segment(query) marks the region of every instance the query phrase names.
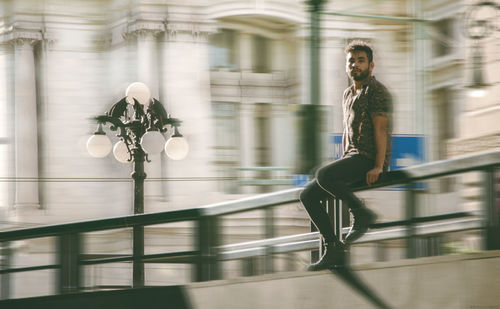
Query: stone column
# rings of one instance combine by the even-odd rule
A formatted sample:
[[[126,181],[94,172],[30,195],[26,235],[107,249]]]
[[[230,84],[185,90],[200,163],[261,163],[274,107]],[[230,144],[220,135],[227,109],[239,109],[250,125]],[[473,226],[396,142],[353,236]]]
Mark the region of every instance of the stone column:
[[[243,167],[252,167],[256,166],[256,157],[255,146],[256,142],[255,121],[255,106],[252,101],[240,94],[242,96],[242,100],[240,110],[240,165]],[[240,32],[239,48],[240,66],[240,70],[242,74],[241,79],[244,78],[245,73],[252,73],[253,69],[253,53],[252,34],[245,32]],[[242,193],[248,194],[257,193],[256,187],[250,186],[241,186]],[[239,175],[244,178],[250,178],[255,177],[255,172],[251,171],[240,171]]]
[[[169,201],[176,207],[185,208],[206,203],[210,200],[210,196],[215,190],[215,181],[208,179],[215,175],[213,167],[214,155],[213,143],[214,131],[211,114],[210,80],[209,63],[208,34],[215,31],[215,27],[204,21],[194,20],[192,15],[187,16],[182,14],[177,15],[172,12],[167,27],[166,40],[163,44],[162,61],[164,70],[162,74],[162,89],[166,92],[165,99],[168,105],[168,113],[182,121],[180,132],[186,139],[189,144],[189,153],[185,159],[180,161],[166,160],[168,177],[185,181],[173,181],[168,183]],[[186,181],[189,177],[194,181]]]
[[[10,49],[8,45],[0,43],[0,177],[8,177],[12,176],[12,165],[9,164],[12,132],[11,125],[12,122],[10,109],[14,107],[8,103],[10,103],[8,82],[10,69],[10,65],[8,60],[10,56]],[[14,204],[9,201],[11,197],[9,188],[10,186],[9,182],[0,182],[0,220],[5,220],[5,217],[8,206]]]
[[[253,61],[252,56],[253,52],[252,35],[248,33],[242,32],[240,34],[240,62],[241,72],[244,73],[251,73],[253,70]]]
[[[159,82],[159,69],[160,65],[158,55],[158,45],[157,38],[164,30],[164,24],[156,22],[140,22],[129,25],[127,35],[136,38],[137,45],[136,54],[136,61],[137,65],[136,72],[136,81],[146,84],[150,88],[152,98],[160,99]],[[151,162],[146,162],[145,167],[145,172],[147,176],[144,190],[145,198],[149,200],[163,200],[164,196],[162,189],[162,183],[159,181],[148,181],[148,179],[157,179],[162,177],[162,170],[164,167],[164,160],[162,160],[163,152],[156,155],[149,155],[148,158]],[[146,211],[157,210],[154,205],[146,205]]]
[[[241,166],[246,167],[252,167],[256,166],[255,139],[255,104],[242,102],[240,109],[240,154]],[[247,186],[242,188],[244,193],[250,194],[256,192],[256,187]],[[253,177],[254,172],[240,172],[242,176],[245,173],[249,173],[248,176]]]
[[[136,32],[137,38],[137,71],[138,80],[148,85],[151,92],[152,97],[159,98],[159,80],[158,69],[159,65],[158,58],[158,50],[157,37],[160,31],[153,29],[142,29]]]
[[[18,180],[15,187],[15,196],[14,207],[21,206],[39,207],[38,158],[37,104],[36,99],[35,64],[33,46],[39,39],[34,35],[29,34],[25,36],[19,35],[12,40],[14,47],[14,93],[15,115],[15,137],[14,141],[15,149],[15,175]],[[24,177],[28,181],[21,181]]]
[[[273,104],[271,114],[271,149],[272,159],[271,166],[290,167],[293,162],[289,160],[290,156],[294,154],[291,147],[293,143],[290,139],[294,139],[293,133],[288,115],[288,105],[284,104]],[[288,149],[288,151],[283,151],[283,149]]]

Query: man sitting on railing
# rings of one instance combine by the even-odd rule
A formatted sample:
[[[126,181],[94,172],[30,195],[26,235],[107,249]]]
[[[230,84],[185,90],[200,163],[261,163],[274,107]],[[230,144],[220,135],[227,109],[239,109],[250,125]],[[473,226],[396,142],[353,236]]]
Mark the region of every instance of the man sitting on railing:
[[[365,207],[363,203],[354,195],[349,187],[352,184],[365,181],[369,185],[375,183],[383,172],[387,171],[391,152],[390,145],[392,101],[391,96],[386,87],[376,80],[372,73],[374,66],[372,49],[364,42],[356,41],[350,43],[345,50],[346,56],[346,72],[354,83],[344,91],[342,106],[344,119],[343,146],[344,153],[341,159],[327,164],[318,169],[315,179],[307,185],[300,195],[300,200],[305,207],[312,221],[316,226],[324,239],[325,247],[324,254],[318,262],[309,266],[308,271],[321,270],[344,264],[347,246],[362,236],[376,219],[376,214]],[[354,222],[343,244],[335,235],[327,214],[321,202],[334,196],[343,200],[348,205],[353,216]]]

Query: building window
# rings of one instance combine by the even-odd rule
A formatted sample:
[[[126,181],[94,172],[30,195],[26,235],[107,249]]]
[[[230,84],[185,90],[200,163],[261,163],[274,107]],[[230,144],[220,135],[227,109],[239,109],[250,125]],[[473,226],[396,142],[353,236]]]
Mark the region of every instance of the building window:
[[[238,147],[239,143],[239,136],[238,105],[234,103],[219,102],[215,102],[212,104],[215,123],[215,162],[217,173],[219,177],[227,178],[227,180],[219,181],[219,189],[221,192],[232,193],[237,193],[238,190],[237,183],[233,178],[237,177],[237,171],[236,169],[239,163],[239,151]]]
[[[211,35],[209,39],[210,47],[210,70],[226,69],[231,71],[235,71],[239,70],[239,34],[236,30],[226,29],[221,29],[221,31],[215,34]]]
[[[271,55],[270,50],[270,40],[262,36],[258,35],[254,35],[253,38],[253,69],[254,73],[270,73],[270,60]]]

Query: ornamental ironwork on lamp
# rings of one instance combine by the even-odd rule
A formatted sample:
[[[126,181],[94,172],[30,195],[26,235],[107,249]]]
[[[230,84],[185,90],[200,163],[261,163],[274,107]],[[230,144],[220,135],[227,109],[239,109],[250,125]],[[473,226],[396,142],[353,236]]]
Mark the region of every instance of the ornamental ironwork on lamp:
[[[174,160],[179,160],[185,158],[189,149],[187,142],[179,132],[180,120],[169,116],[160,101],[150,97],[150,91],[145,84],[137,82],[131,84],[126,91],[126,96],[112,106],[110,110],[103,115],[99,115],[94,118],[98,123],[98,130],[88,140],[87,147],[90,154],[95,157],[105,157],[113,148],[113,154],[118,161],[124,163],[144,159],[149,162],[148,155],[155,155],[164,150],[167,156]],[[111,148],[111,142],[101,127],[109,122],[111,131],[117,131],[117,136],[121,139]],[[168,131],[169,127],[174,132],[166,143],[163,135]]]

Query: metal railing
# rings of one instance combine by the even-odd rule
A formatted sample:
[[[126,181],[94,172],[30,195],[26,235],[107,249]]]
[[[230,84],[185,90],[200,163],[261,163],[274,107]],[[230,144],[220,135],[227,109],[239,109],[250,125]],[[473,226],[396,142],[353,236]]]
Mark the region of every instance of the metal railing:
[[[272,258],[272,254],[301,251],[319,250],[320,238],[317,232],[280,237],[274,235],[273,209],[277,206],[297,202],[301,187],[287,190],[195,208],[163,212],[132,215],[119,217],[6,231],[0,232],[0,271],[2,287],[0,291],[3,299],[9,298],[9,274],[47,269],[56,269],[57,292],[62,294],[81,290],[83,278],[82,266],[118,262],[147,263],[187,263],[192,265],[193,281],[213,280],[221,278],[220,264],[224,261],[241,259],[263,255]],[[418,256],[418,238],[427,235],[477,229],[483,231],[484,250],[500,249],[500,218],[496,204],[497,197],[495,171],[500,165],[500,151],[443,161],[433,162],[388,173],[382,181],[370,187],[362,186],[356,187],[354,191],[372,190],[378,188],[397,185],[405,185],[405,220],[380,223],[371,226],[371,230],[357,242],[376,242],[393,239],[405,239],[407,248],[406,255],[410,259]],[[82,246],[82,237],[85,233],[140,226],[147,226],[173,222],[194,222],[194,248],[190,250],[138,256],[131,254],[84,254]],[[424,180],[478,170],[484,174],[483,183],[484,207],[480,215],[468,213],[457,213],[426,217],[416,217],[416,202],[417,182]],[[223,216],[257,210],[264,210],[265,239],[261,240],[227,245],[221,245],[220,234],[220,220]],[[10,242],[45,237],[57,237],[56,263],[26,267],[11,267]],[[331,215],[336,234],[340,239],[346,231],[342,226],[340,200],[327,202],[328,211]]]

